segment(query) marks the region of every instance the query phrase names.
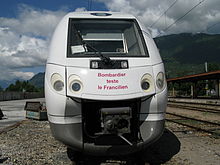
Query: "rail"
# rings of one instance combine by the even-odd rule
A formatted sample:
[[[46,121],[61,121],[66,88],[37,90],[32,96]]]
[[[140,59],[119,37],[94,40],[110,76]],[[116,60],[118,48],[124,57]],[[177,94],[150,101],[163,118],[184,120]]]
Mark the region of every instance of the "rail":
[[[195,129],[198,131],[201,131],[209,133],[213,135],[220,136],[220,123],[213,122],[204,120],[202,120],[194,118],[181,115],[173,113],[167,112],[168,115],[167,116],[166,120],[170,122],[171,122],[185,126]],[[174,117],[176,118],[173,118]]]
[[[214,108],[206,107],[195,107],[190,104],[186,104],[174,103],[168,103],[168,106],[171,107],[180,108],[188,110],[192,110],[204,112],[215,113],[220,114],[220,110]]]

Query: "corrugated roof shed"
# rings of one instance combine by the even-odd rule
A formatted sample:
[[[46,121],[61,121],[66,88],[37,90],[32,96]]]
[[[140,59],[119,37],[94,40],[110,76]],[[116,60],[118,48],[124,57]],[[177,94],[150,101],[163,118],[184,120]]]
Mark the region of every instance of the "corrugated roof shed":
[[[182,77],[173,78],[167,79],[167,82],[176,82],[191,81],[205,80],[214,79],[220,79],[220,70],[215,71],[209,72],[208,72],[197,74],[184,76]]]

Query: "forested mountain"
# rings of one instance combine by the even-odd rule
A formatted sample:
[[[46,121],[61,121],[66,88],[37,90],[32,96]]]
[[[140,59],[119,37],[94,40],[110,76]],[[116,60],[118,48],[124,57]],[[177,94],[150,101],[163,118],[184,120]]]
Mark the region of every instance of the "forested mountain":
[[[212,35],[199,33],[197,34],[183,33],[181,34],[175,34],[159,37],[154,39],[160,51],[162,57],[164,61],[165,65],[166,72],[168,77],[175,77],[193,74],[200,73],[204,72],[205,69],[204,64],[206,61],[208,64],[208,71],[216,70],[220,69],[220,34]]]
[[[39,88],[43,88],[44,86],[44,74],[46,74],[41,72],[35,75],[29,80],[30,84],[31,84]]]

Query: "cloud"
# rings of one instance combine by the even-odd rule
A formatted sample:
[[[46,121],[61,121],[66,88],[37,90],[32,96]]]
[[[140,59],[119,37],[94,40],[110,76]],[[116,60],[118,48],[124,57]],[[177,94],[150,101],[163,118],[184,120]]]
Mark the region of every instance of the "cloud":
[[[23,79],[31,78],[34,74],[31,72],[21,72],[20,69],[22,68],[29,67],[44,66],[47,58],[50,39],[55,28],[57,24],[60,20],[67,12],[61,10],[59,11],[39,10],[26,5],[20,5],[19,8],[19,12],[17,18],[6,18],[0,17],[0,63],[1,61],[0,70],[0,80],[9,80],[18,78]]]
[[[86,11],[88,10],[84,7],[80,8],[78,8],[74,11],[77,12],[81,12]]]
[[[207,0],[202,3],[186,16],[166,31],[162,31],[182,16],[194,6],[202,0],[198,1],[186,0],[178,0],[173,7],[170,8],[158,21],[152,28],[155,30],[152,31],[158,30],[165,34],[176,33],[189,32],[194,33],[199,32],[220,33],[220,26],[216,26],[215,28],[210,29],[207,32],[206,29],[220,20],[220,4],[219,0],[213,0],[211,1]],[[104,3],[110,11],[116,11],[128,13],[132,14],[136,16],[148,27],[152,25],[169,7],[175,0],[133,0],[96,0]]]
[[[34,76],[34,73],[32,72],[21,72],[17,71],[19,72],[14,71],[16,72],[11,72],[12,76],[16,77],[20,77],[20,79],[24,80],[28,80]]]
[[[18,79],[23,80],[27,80],[31,79],[34,75],[34,73],[32,72],[25,72],[19,71],[12,69],[14,70],[10,69],[5,69],[7,70],[0,70],[1,79],[0,80],[4,80],[8,81]]]
[[[26,5],[20,5],[19,8],[19,12],[17,18],[0,18],[0,26],[9,28],[12,31],[18,34],[33,36],[50,37],[52,34],[55,27],[60,20],[66,13],[65,11],[56,11],[42,10],[36,9]]]
[[[19,35],[16,33],[7,29],[0,29],[0,55],[1,67],[14,68],[24,67],[33,66],[37,66],[44,65],[45,61],[47,57],[47,51],[48,41],[39,38],[31,37],[24,35]]]

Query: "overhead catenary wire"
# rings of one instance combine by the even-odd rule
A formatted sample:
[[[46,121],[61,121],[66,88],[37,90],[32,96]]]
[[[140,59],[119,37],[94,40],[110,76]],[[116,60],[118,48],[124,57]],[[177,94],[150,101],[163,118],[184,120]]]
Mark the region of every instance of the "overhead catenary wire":
[[[152,27],[159,21],[162,16],[166,14],[168,10],[176,4],[178,0],[176,0],[166,9],[167,10],[163,12],[154,23],[153,23],[149,26]]]
[[[206,0],[203,0],[201,1],[197,4],[194,6],[183,15],[176,20],[166,28],[162,30],[165,31],[166,31],[170,28],[176,23],[186,16],[187,15],[198,6]]]
[[[212,28],[217,25],[220,24],[220,22],[216,22],[218,23],[215,23],[212,25],[208,27],[207,28],[205,31],[202,32],[208,31],[207,32]]]
[[[91,11],[92,5],[92,0],[88,0],[88,9],[86,10]]]
[[[203,0],[201,1],[195,5],[189,10],[187,12],[177,19],[167,27],[161,31],[165,32],[168,31],[171,27],[182,19],[187,15],[193,10],[204,2],[206,0]],[[160,31],[159,34],[155,37],[157,37],[161,34],[162,34]]]

